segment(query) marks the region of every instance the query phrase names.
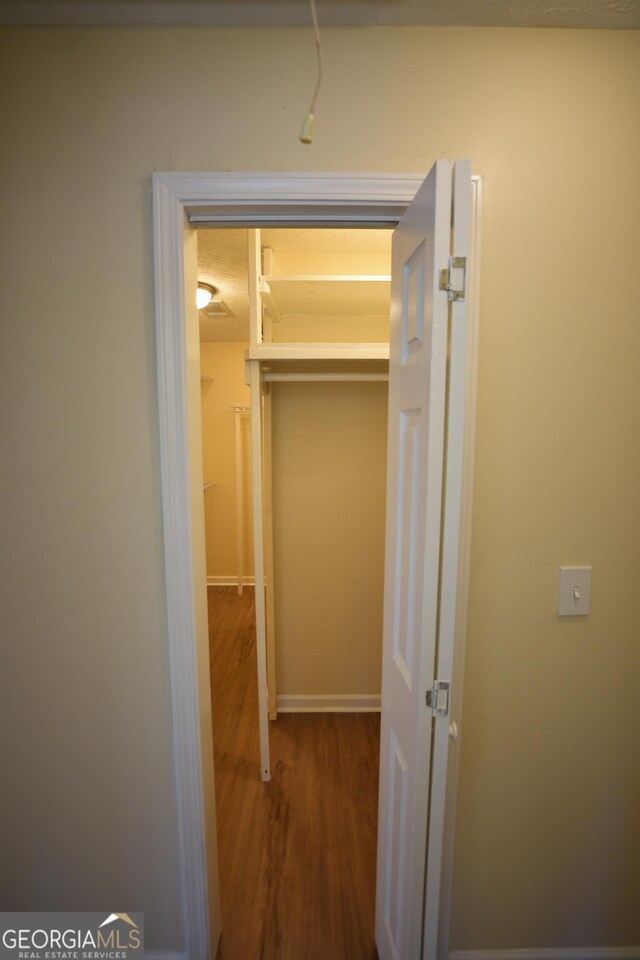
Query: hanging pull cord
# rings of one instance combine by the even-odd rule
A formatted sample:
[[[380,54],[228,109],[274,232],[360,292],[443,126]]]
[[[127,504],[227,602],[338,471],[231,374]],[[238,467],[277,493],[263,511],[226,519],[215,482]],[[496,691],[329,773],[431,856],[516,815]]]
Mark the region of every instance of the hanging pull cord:
[[[310,0],[310,4],[314,30],[317,53],[318,65],[318,76],[316,85],[308,113],[303,123],[299,138],[302,143],[311,145],[313,138],[315,110],[317,100],[321,85],[322,77],[322,55],[315,0]]]

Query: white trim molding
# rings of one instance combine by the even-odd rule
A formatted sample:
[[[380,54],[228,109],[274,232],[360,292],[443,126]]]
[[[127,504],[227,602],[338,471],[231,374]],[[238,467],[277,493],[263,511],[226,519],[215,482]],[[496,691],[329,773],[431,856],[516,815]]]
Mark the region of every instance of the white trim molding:
[[[395,225],[414,196],[426,175],[294,174],[264,174],[156,173],[153,181],[172,190],[181,200],[192,223],[221,223],[254,225],[295,223],[302,226],[314,223],[362,226],[375,223]]]
[[[336,694],[332,695],[277,695],[277,713],[305,713],[334,712],[343,713],[380,712],[381,704],[381,696],[377,694]]]
[[[155,309],[160,443],[160,470],[162,494],[165,572],[174,765],[181,899],[186,945],[186,960],[207,960],[211,955],[208,909],[208,894],[198,700],[198,683],[196,649],[196,625],[191,525],[190,462],[187,404],[186,324],[184,290],[184,210],[180,195],[168,183],[153,179]]]
[[[186,216],[195,227],[199,223],[305,225],[314,224],[350,226],[394,225],[410,204],[425,175],[158,173],[153,175],[154,277],[161,479],[174,770],[181,899],[186,946],[183,960],[206,960],[211,954],[207,881],[207,865],[200,742],[193,563],[192,552],[185,335],[184,227]],[[635,956],[615,957],[611,960],[636,960]]]
[[[630,947],[562,947],[540,948],[521,948],[509,949],[453,951],[449,953],[449,960],[640,960],[640,945]]]

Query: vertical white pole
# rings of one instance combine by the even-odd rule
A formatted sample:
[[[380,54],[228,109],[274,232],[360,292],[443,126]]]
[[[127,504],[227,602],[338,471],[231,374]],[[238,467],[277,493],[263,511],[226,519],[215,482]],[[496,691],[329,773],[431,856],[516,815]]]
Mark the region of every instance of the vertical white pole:
[[[261,769],[262,781],[271,780],[270,770],[266,655],[266,634],[263,523],[263,494],[262,417],[261,378],[260,362],[248,360],[244,366],[247,371],[251,397],[251,460],[255,586],[256,639]],[[248,229],[248,286],[250,310],[250,348],[262,343],[262,310],[259,289],[260,257],[260,229]]]
[[[257,669],[258,684],[261,773],[262,781],[271,780],[270,767],[268,716],[267,672],[266,667],[266,633],[263,523],[262,448],[262,407],[260,361],[250,361],[248,365],[250,373],[251,404],[252,476],[255,588]]]
[[[237,592],[240,597],[243,593],[243,562],[244,532],[244,477],[242,443],[242,413],[239,407],[234,408],[235,426],[236,486],[236,527],[237,549],[237,565],[238,573]]]
[[[264,395],[263,437],[264,451],[263,487],[264,491],[264,547],[266,606],[266,642],[269,720],[277,720],[276,675],[275,601],[274,579],[273,516],[272,431],[272,386],[268,384],[268,391]]]

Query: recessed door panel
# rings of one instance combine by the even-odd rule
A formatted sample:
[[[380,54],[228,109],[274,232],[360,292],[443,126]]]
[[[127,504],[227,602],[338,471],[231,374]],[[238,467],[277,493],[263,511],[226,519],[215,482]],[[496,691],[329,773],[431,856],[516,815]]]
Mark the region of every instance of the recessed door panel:
[[[424,298],[425,282],[424,243],[420,243],[418,247],[404,266],[403,273],[402,337],[402,362],[404,363],[416,352],[421,348],[424,337]]]
[[[399,525],[395,591],[394,659],[410,691],[412,686],[415,638],[416,634],[416,597],[420,586],[416,581],[416,557],[420,538],[418,518],[419,503],[421,410],[414,409],[409,411],[401,411],[399,419],[400,449],[399,465],[400,469],[399,484],[400,500],[398,514]]]
[[[402,880],[405,871],[403,863],[399,862],[406,850],[407,803],[408,797],[408,766],[394,731],[390,730],[389,754],[391,761],[391,768],[388,783],[388,804],[389,816],[387,826],[389,847],[394,853],[387,863],[384,894],[385,914],[385,922],[389,943],[394,945],[394,957],[401,958],[402,940],[402,910],[404,898],[404,890]],[[400,884],[395,882],[399,876]]]

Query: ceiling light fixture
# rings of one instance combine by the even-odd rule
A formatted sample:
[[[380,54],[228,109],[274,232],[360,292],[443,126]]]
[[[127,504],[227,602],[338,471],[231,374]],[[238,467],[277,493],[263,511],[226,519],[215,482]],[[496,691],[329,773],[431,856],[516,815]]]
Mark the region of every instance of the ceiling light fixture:
[[[212,299],[218,292],[217,288],[205,282],[197,282],[196,301],[197,309],[200,310],[207,306]]]

